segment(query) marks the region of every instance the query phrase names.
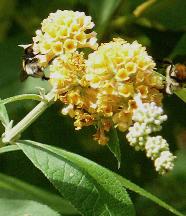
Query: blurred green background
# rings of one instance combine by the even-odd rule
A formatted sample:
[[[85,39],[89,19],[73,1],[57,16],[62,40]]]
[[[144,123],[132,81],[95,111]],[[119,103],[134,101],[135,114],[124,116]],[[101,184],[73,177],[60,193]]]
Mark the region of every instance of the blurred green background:
[[[19,75],[21,67],[21,63],[22,49],[16,45],[30,43],[36,29],[40,28],[40,22],[47,17],[50,12],[54,12],[58,9],[62,10],[66,9],[84,11],[87,15],[91,15],[96,25],[96,30],[99,38],[99,42],[107,42],[114,37],[121,37],[129,41],[137,40],[142,44],[147,47],[148,52],[155,59],[162,59],[168,57],[176,61],[183,61],[186,54],[186,1],[180,0],[170,0],[148,1],[152,4],[140,7],[137,7],[145,1],[141,0],[66,0],[0,0],[0,95],[1,99],[23,93],[29,93],[38,92],[37,87],[41,86],[48,89],[49,87],[46,82],[36,79],[30,78],[22,84],[19,80]],[[117,170],[117,162],[113,156],[106,147],[100,146],[92,140],[91,136],[93,132],[94,128],[85,128],[80,131],[74,131],[72,119],[60,115],[62,104],[58,103],[49,108],[41,117],[24,132],[22,138],[29,139],[43,143],[54,145],[84,156],[118,173],[151,192],[184,213],[186,213],[186,110],[184,102],[175,96],[165,96],[164,103],[165,110],[168,116],[168,121],[164,125],[162,135],[168,140],[171,149],[178,157],[174,171],[164,177],[159,177],[154,170],[153,165],[150,160],[146,159],[144,153],[136,152],[127,144],[123,134],[119,134],[122,154],[122,161],[121,168]],[[0,156],[0,172],[16,177],[22,180],[57,193],[47,180],[44,177],[20,151],[13,153],[7,153]],[[137,214],[141,216],[152,215],[173,215],[150,201],[130,192],[131,196],[136,208]],[[29,101],[25,101],[6,105],[11,117],[15,123],[21,119],[37,103]],[[4,129],[0,126],[1,134]]]

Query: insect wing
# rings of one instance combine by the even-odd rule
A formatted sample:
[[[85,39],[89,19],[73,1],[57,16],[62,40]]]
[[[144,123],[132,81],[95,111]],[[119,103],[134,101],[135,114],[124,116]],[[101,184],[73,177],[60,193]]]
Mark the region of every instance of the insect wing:
[[[21,70],[20,75],[20,80],[21,82],[25,81],[28,77],[27,73],[23,70]]]

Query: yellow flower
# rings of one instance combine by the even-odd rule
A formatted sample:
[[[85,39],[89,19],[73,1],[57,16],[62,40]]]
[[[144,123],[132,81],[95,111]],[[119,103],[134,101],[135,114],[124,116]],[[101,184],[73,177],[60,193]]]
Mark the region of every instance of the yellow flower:
[[[67,53],[58,57],[55,58],[49,67],[50,75],[50,83],[54,86],[56,86],[59,93],[61,93],[66,92],[79,85],[81,85],[82,81],[81,79],[83,78],[85,71],[85,62],[83,53],[73,52],[75,53]]]
[[[105,132],[108,132],[110,129],[112,125],[112,123],[110,119],[105,118],[101,119],[98,123],[98,128],[96,132],[93,136],[93,139],[99,143],[101,145],[106,145],[108,143],[109,139],[106,135]]]
[[[86,113],[81,110],[77,109],[75,112],[75,120],[74,125],[76,130],[80,130],[81,128],[85,126],[89,126],[93,124],[94,122],[94,116],[89,114],[90,113]]]
[[[98,90],[96,105],[97,115],[104,117],[110,117],[114,124],[119,130],[124,131],[128,129],[132,122],[132,112],[137,108],[134,98],[136,94],[140,93],[143,102],[154,102],[160,105],[162,96],[159,91],[162,87],[162,79],[154,72],[155,64],[151,56],[148,55],[145,48],[136,41],[131,44],[120,38],[118,38],[108,43],[102,44],[98,48],[98,49],[89,55],[87,61],[85,62],[86,66],[86,71],[85,78],[91,87]],[[96,136],[98,138],[104,137],[102,133],[99,132]]]
[[[155,64],[152,59],[147,53],[144,47],[143,47],[135,40],[131,45],[122,39],[115,39],[108,43],[102,44],[96,51],[92,53],[88,56],[88,60],[86,62],[86,78],[90,83],[91,88],[102,88],[106,89],[105,86],[110,86],[115,82],[115,89],[118,93],[118,95],[132,95],[132,85],[124,86],[126,82],[130,81],[134,82],[134,77],[139,73],[153,73],[154,68]]]
[[[148,86],[142,85],[138,86],[137,85],[137,90],[138,90],[142,98],[147,98],[148,94],[149,91]]]
[[[97,132],[93,135],[93,139],[99,143],[100,145],[104,145],[108,144],[109,138],[105,135],[104,131],[100,129],[101,130],[97,130]]]
[[[126,97],[130,97],[134,95],[134,89],[133,84],[129,84],[128,83],[118,86],[118,91],[121,96]]]
[[[115,125],[115,127],[117,127],[120,131],[124,132],[129,128],[132,123],[132,113],[124,109],[125,110],[121,110],[121,111],[116,113],[113,117],[112,119]]]
[[[64,45],[63,45],[66,52],[74,52],[77,48],[77,41],[73,39],[67,39],[64,41]]]
[[[122,103],[120,98],[116,96],[112,95],[108,95],[100,93],[97,95],[97,99],[96,103],[97,107],[97,112],[99,115],[107,117],[111,117],[114,113],[118,111],[119,107],[120,104]]]
[[[123,68],[119,69],[116,75],[116,80],[119,81],[126,81],[130,79],[129,74],[127,70]]]
[[[73,52],[80,48],[86,48],[97,49],[97,44],[96,33],[89,31],[94,27],[94,23],[91,20],[91,16],[86,16],[84,12],[73,11],[63,10],[65,11],[58,10],[54,13],[50,13],[48,17],[41,22],[41,29],[36,31],[36,35],[33,39],[34,45],[33,44],[34,53],[43,55],[47,55],[48,53],[53,54],[53,57],[57,56],[61,54],[69,52]],[[88,29],[89,33],[86,33]],[[41,62],[41,66],[43,66],[42,64]],[[46,66],[46,61],[45,64]]]

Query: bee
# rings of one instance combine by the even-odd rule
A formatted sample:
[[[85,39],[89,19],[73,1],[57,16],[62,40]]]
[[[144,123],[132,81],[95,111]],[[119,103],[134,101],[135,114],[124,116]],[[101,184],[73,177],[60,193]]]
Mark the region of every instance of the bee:
[[[172,94],[174,90],[178,89],[179,88],[183,87],[186,82],[186,65],[184,64],[178,63],[174,65],[171,61],[171,64],[168,65],[166,69],[166,91],[168,94]]]
[[[27,45],[19,45],[19,46],[24,48],[24,54],[22,58],[22,69],[20,75],[20,80],[22,81],[26,80],[29,76],[33,77],[40,78],[43,80],[48,80],[49,78],[45,76],[43,69],[38,64],[38,59],[36,54],[34,54],[33,49],[33,44],[29,44]]]

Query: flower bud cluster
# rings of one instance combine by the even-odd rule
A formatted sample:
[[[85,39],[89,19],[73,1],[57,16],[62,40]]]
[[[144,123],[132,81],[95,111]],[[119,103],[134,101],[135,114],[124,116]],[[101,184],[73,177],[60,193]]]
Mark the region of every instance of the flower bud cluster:
[[[144,150],[147,137],[150,133],[148,132],[150,131],[147,125],[144,123],[135,122],[134,125],[129,128],[129,131],[127,135],[126,136],[126,137],[129,142],[131,146],[135,148],[135,150],[139,151],[140,150]]]
[[[133,121],[141,123],[145,123],[147,126],[148,134],[152,133],[153,132],[160,131],[161,129],[161,124],[165,121],[167,120],[167,115],[163,115],[163,111],[162,107],[157,106],[154,102],[150,102],[152,103],[145,103],[141,106],[140,106],[134,111],[132,119]]]
[[[130,144],[132,146],[137,150],[147,151],[146,152],[147,157],[151,158],[154,162],[155,169],[162,175],[173,168],[174,164],[173,163],[176,157],[169,151],[169,146],[166,140],[164,139],[160,136],[151,136],[150,137],[151,133],[156,132],[161,130],[161,124],[165,121],[167,120],[167,116],[163,114],[163,110],[162,108],[157,106],[154,102],[150,103],[143,103],[145,104],[140,103],[139,94],[138,97],[136,97],[138,108],[134,111],[132,119],[134,122],[133,126],[129,127],[129,131],[126,137]]]
[[[147,157],[152,158],[150,159],[154,160],[159,157],[159,152],[167,151],[169,150],[169,146],[166,140],[164,139],[160,136],[150,137],[150,135],[147,139],[147,140],[145,144],[145,148]]]
[[[164,151],[162,152],[161,152],[160,156],[156,159],[154,163],[156,170],[157,171],[161,174],[163,175],[168,171],[173,169],[174,165],[174,160],[176,159],[176,155],[175,157],[170,151]]]

